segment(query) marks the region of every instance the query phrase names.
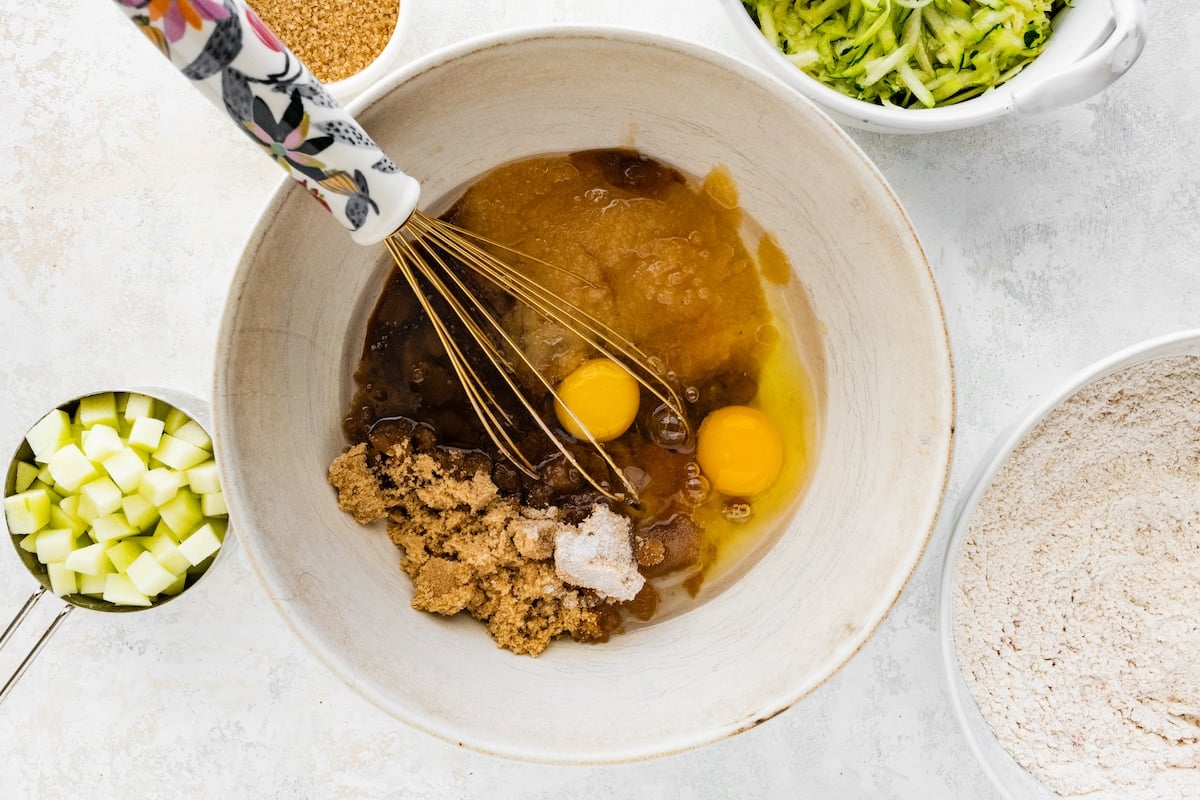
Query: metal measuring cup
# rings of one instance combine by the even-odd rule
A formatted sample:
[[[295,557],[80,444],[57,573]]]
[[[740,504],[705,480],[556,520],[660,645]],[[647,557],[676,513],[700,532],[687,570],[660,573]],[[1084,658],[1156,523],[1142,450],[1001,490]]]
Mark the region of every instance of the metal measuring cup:
[[[226,530],[222,544],[208,568],[189,579],[183,590],[176,595],[164,597],[148,606],[117,605],[99,598],[78,594],[61,597],[62,607],[34,643],[0,689],[1,704],[58,628],[76,608],[113,613],[128,613],[156,609],[184,595],[228,557],[234,543],[231,524]],[[1,652],[42,598],[48,594],[53,596],[48,571],[35,554],[18,547],[18,537],[10,533],[6,520],[3,530],[25,567],[40,585],[29,597],[0,635]],[[178,409],[194,420],[207,432],[211,430],[211,414],[208,404],[194,397],[171,389],[138,387],[116,391],[142,394]],[[18,461],[33,462],[33,451],[24,437],[10,459],[3,486],[4,498],[14,493]],[[54,408],[72,412],[82,398],[109,390],[80,394]]]

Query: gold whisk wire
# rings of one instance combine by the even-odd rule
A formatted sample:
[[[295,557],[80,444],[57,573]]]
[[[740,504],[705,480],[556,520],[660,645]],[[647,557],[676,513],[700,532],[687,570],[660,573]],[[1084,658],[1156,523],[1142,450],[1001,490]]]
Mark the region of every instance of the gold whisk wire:
[[[679,419],[686,421],[677,389],[657,370],[647,354],[609,326],[570,303],[482,247],[492,246],[519,259],[536,261],[554,269],[561,269],[417,211],[401,230],[385,239],[385,244],[428,318],[477,417],[498,450],[526,475],[537,478],[536,468],[510,434],[514,419],[495,396],[426,293],[417,275],[439,296],[532,421],[571,466],[595,489],[612,501],[637,500],[637,488],[566,404],[562,404],[587,435],[586,440],[621,484],[625,493],[612,492],[603,478],[586,469],[535,408],[517,382],[513,365],[497,343],[497,338],[548,393],[553,401],[562,403],[554,386],[536,367],[479,296],[472,290],[444,257],[444,253],[550,321],[563,327],[627,372]]]
[[[683,419],[683,403],[674,385],[652,366],[654,359],[618,332],[594,316],[563,299],[501,259],[494,256],[480,245],[504,251],[516,260],[531,261],[571,276],[582,283],[591,286],[589,281],[559,266],[531,256],[455,225],[417,211],[406,228],[444,248],[491,282],[535,310],[544,318],[560,324],[597,351],[623,368],[643,387],[675,414]]]

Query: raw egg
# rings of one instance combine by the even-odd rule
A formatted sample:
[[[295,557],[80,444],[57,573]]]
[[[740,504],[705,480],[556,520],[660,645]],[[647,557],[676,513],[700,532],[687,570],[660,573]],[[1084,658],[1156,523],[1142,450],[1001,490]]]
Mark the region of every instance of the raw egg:
[[[783,462],[783,442],[778,428],[768,416],[755,408],[737,405],[720,408],[707,415],[701,424],[698,434],[696,457],[702,471],[717,491],[727,496],[748,497],[766,490],[777,478]]]
[[[597,442],[605,442],[617,438],[632,425],[638,409],[640,393],[638,382],[619,365],[605,357],[584,362],[566,377],[557,388],[558,399],[555,404],[555,412],[560,423],[567,432],[579,439],[586,440],[588,431]]]

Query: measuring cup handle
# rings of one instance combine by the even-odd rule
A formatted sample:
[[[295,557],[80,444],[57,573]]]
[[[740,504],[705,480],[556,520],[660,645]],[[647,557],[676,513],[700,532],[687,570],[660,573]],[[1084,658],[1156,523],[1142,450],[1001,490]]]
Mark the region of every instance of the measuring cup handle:
[[[344,226],[358,244],[376,244],[401,227],[417,206],[420,184],[401,170],[243,0],[191,0],[187,3],[152,3],[148,0],[115,0],[119,7],[167,58],[206,96]]]
[[[1019,90],[1014,90],[1012,97],[1013,109],[1024,115],[1036,114],[1085,100],[1110,85],[1123,75],[1139,57],[1145,45],[1147,33],[1147,10],[1145,0],[1111,0],[1114,28],[1108,38],[1093,51],[1065,70]]]
[[[66,603],[54,618],[0,689],[0,704],[2,702],[39,653],[54,632],[73,609],[72,605]],[[43,586],[30,596],[0,636],[0,651],[4,647],[47,590]]]

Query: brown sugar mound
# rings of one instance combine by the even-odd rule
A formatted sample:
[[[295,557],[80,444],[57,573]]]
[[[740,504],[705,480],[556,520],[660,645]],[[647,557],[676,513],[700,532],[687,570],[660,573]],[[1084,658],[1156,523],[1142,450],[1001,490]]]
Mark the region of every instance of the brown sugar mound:
[[[335,82],[351,77],[371,64],[383,51],[392,35],[398,20],[399,3],[395,0],[321,0],[315,3],[304,0],[252,0],[250,4],[265,23],[323,83]]]
[[[389,537],[403,552],[400,565],[413,581],[413,608],[446,616],[464,611],[484,623],[498,645],[519,654],[538,655],[556,638],[566,635],[580,641],[601,641],[608,637],[612,609],[593,591],[569,585],[556,575],[552,549],[546,545],[563,525],[553,509],[524,509],[514,498],[502,496],[484,468],[464,475],[452,452],[413,453],[407,442],[400,442],[385,454],[359,443],[337,458],[329,468],[329,482],[337,489],[339,506],[362,524],[386,517]]]

